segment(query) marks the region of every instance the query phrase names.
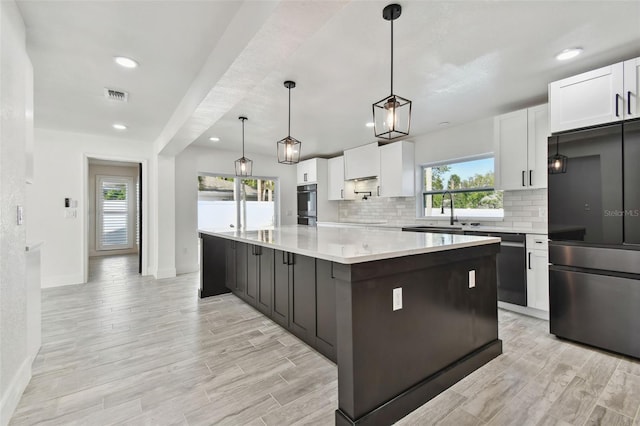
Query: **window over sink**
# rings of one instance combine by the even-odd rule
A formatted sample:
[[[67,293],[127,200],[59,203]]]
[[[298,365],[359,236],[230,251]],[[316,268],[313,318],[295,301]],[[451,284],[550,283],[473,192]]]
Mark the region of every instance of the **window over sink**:
[[[421,170],[422,190],[422,213],[424,217],[439,219],[449,218],[451,213],[451,202],[449,198],[453,198],[454,215],[460,219],[469,218],[477,219],[488,218],[500,218],[504,217],[503,202],[503,192],[494,189],[494,161],[493,156],[435,163],[422,166]]]

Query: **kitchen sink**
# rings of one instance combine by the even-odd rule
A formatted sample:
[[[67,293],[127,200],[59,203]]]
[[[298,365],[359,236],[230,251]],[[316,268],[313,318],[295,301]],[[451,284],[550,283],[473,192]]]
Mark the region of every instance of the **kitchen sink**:
[[[451,227],[429,226],[414,226],[412,227],[406,227],[402,228],[403,231],[422,232],[442,233],[459,234],[464,234],[462,227]]]

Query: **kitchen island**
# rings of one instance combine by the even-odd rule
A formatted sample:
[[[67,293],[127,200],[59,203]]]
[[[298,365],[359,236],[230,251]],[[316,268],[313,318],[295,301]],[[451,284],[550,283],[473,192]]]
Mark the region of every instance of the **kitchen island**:
[[[353,228],[286,226],[273,229],[246,231],[199,230],[202,241],[201,280],[200,296],[205,297],[231,291],[336,363],[338,367],[338,407],[335,424],[381,425],[395,422],[476,369],[502,353],[502,344],[498,337],[496,271],[496,255],[500,249],[500,238]]]

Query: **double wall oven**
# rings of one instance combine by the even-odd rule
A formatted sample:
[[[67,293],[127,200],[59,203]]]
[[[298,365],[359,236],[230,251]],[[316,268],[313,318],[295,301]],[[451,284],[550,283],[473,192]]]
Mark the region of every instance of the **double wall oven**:
[[[317,184],[311,184],[309,185],[302,185],[297,187],[297,213],[298,217],[297,224],[304,225],[315,226],[317,222]]]
[[[557,336],[640,358],[640,120],[555,135],[549,138],[549,151],[568,157],[565,173],[549,174],[548,192],[549,210],[549,257],[550,331]]]

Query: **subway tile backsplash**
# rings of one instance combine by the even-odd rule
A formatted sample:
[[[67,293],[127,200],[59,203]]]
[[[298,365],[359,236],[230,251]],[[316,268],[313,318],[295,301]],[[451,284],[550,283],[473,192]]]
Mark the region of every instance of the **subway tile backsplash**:
[[[416,197],[402,197],[390,198],[377,196],[378,179],[356,182],[356,191],[370,191],[373,195],[364,200],[362,195],[358,195],[355,201],[339,201],[339,221],[344,222],[385,222],[390,225],[401,225],[426,222],[436,224],[448,224],[447,220],[440,220],[416,219],[417,210],[416,203]],[[547,189],[534,189],[532,190],[505,191],[503,196],[504,212],[504,219],[500,221],[480,221],[481,224],[498,227],[530,229],[538,232],[547,230]]]

